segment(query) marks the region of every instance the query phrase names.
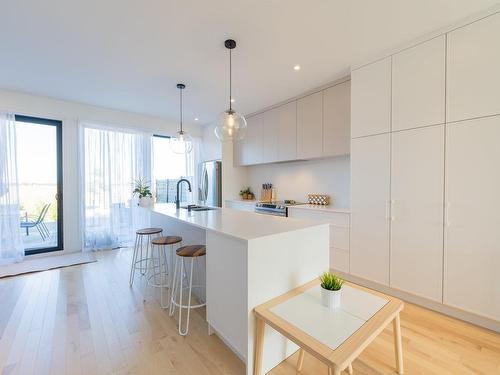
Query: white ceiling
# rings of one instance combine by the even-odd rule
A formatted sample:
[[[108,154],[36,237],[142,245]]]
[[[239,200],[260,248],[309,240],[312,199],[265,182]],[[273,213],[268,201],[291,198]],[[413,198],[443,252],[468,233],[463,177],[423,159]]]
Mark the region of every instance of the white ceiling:
[[[0,87],[112,108],[176,119],[178,115],[178,94],[175,83],[186,82],[185,113],[187,123],[198,117],[201,123],[208,123],[227,106],[228,84],[228,56],[222,42],[229,36],[237,40],[238,46],[233,55],[233,88],[236,111],[248,113],[284,100],[333,80],[355,63],[447,25],[499,3],[489,0],[179,0],[0,0]],[[297,72],[292,69],[296,63],[303,68]]]

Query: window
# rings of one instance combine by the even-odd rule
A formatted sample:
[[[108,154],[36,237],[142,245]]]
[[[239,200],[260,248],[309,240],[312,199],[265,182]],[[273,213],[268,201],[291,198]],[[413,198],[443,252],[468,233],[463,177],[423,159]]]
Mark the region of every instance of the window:
[[[15,121],[17,140],[17,154],[18,182],[22,239],[26,255],[51,251],[61,250],[63,246],[62,223],[62,155],[61,148],[62,142],[61,121],[16,115]]]
[[[152,179],[152,183],[156,196],[157,203],[168,203],[175,202],[177,181],[182,178],[187,178],[193,185],[194,179],[194,158],[189,155],[177,154],[172,151],[170,145],[170,137],[154,135],[152,143],[152,160],[153,164]],[[193,202],[193,195],[188,192],[187,184],[181,184],[180,197],[181,202],[189,201]],[[194,185],[192,187],[194,192]]]

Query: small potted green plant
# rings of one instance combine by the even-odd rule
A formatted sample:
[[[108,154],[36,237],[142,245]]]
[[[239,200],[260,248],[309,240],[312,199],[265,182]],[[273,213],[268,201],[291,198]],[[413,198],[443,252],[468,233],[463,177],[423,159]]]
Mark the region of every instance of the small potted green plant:
[[[341,299],[341,289],[345,281],[331,272],[325,272],[320,276],[321,286],[321,294],[322,304],[326,307],[330,309],[335,309],[340,307]]]
[[[150,207],[153,203],[153,197],[150,186],[148,181],[147,181],[142,178],[138,178],[140,179],[135,180],[133,184],[134,184],[133,196],[137,196],[139,200],[138,205],[142,207]]]
[[[245,200],[252,200],[255,198],[254,194],[251,189],[252,188],[248,187],[246,188],[241,190],[239,194],[242,199]]]

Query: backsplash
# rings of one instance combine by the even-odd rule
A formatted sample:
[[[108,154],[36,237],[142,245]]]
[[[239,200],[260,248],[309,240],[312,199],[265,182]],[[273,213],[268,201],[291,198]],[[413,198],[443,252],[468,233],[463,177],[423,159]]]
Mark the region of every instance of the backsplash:
[[[343,156],[332,158],[314,160],[279,163],[251,166],[247,167],[247,182],[254,191],[260,191],[263,182],[271,182],[276,190],[278,200],[287,199],[292,199],[303,202],[307,202],[307,194],[312,193],[329,194],[333,205],[340,208],[349,208],[350,204],[350,160],[349,156]]]

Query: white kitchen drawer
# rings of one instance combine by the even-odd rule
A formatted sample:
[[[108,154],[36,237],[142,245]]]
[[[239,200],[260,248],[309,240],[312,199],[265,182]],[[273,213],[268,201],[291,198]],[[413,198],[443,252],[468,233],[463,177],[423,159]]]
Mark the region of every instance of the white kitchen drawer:
[[[332,247],[330,249],[330,268],[341,271],[347,273],[349,273],[349,251]]]
[[[345,250],[349,250],[349,228],[345,227],[341,227],[333,225],[330,225],[330,246],[341,249]]]
[[[343,213],[333,212],[329,212],[311,209],[289,208],[289,216],[295,218],[328,222],[332,225],[341,227],[349,228],[349,214]]]

